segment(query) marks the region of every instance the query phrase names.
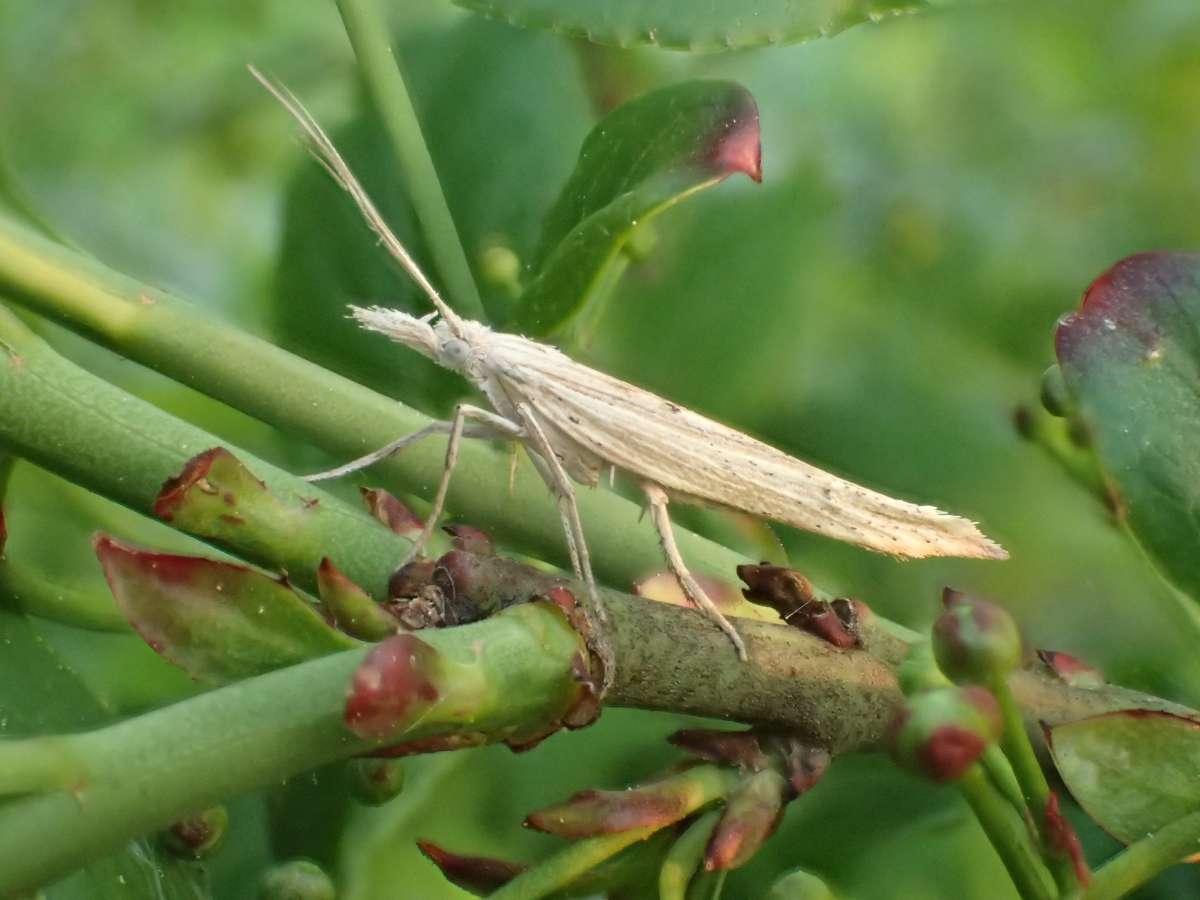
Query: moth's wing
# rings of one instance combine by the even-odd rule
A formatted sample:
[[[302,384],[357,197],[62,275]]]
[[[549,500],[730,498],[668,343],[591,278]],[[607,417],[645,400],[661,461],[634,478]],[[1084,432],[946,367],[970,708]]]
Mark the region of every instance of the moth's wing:
[[[1008,555],[969,521],[926,506],[895,499],[827,473],[748,436],[641,389],[570,360],[556,350],[519,337],[499,335],[495,351],[501,379],[522,396],[545,424],[606,463],[664,487],[677,499],[725,506],[893,555],[909,557],[954,556],[1003,559]]]

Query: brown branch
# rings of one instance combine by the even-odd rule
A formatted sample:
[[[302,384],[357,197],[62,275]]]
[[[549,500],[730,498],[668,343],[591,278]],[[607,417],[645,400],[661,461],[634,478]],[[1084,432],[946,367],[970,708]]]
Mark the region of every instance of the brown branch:
[[[877,748],[903,700],[894,671],[909,646],[866,616],[862,626],[863,648],[843,650],[792,627],[744,619],[736,620],[751,655],[748,663],[739,662],[728,639],[698,612],[602,589],[601,599],[609,613],[603,636],[617,661],[614,682],[605,702],[613,705],[693,714],[788,730],[806,741],[839,752]],[[484,617],[498,609],[549,593],[556,588],[577,589],[570,580],[554,577],[514,561],[455,550],[442,557],[425,575],[453,621],[464,622]],[[1150,695],[1110,685],[1072,686],[1036,657],[1012,677],[1011,686],[1029,724],[1056,724],[1122,708],[1160,709],[1199,719],[1200,713]]]

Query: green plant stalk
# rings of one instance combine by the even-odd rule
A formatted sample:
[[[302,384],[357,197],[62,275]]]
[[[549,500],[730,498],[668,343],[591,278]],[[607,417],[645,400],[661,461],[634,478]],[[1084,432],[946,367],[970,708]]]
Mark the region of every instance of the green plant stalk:
[[[418,115],[405,84],[395,46],[391,42],[388,23],[374,0],[338,0],[337,4],[363,78],[394,149],[402,179],[424,233],[437,270],[446,284],[449,297],[462,317],[486,321],[484,309],[435,167],[422,134]]]
[[[0,217],[0,290],[7,289],[20,303],[126,356],[345,459],[354,458],[427,425],[430,419],[398,402],[297,357],[247,333],[200,314],[188,304],[124,276]],[[508,457],[478,442],[464,442],[447,506],[458,519],[503,536],[506,546],[561,565],[569,564],[555,503],[527,460],[519,468],[511,493],[508,486]],[[636,505],[606,490],[580,490],[578,498],[595,571],[600,579],[622,587],[664,567],[653,526]],[[444,441],[433,440],[410,448],[371,470],[372,480],[398,491],[432,498],[444,464]],[[676,529],[677,542],[693,570],[729,580],[736,566],[751,560],[683,529]],[[406,351],[397,347],[398,364]],[[36,417],[36,408],[21,413]]]
[[[64,772],[85,789],[78,795],[50,794],[14,799],[0,806],[0,896],[80,864],[123,840],[243,791],[361,751],[364,745],[350,736],[339,718],[349,677],[366,651],[354,649],[235,684],[90,734],[0,743],[0,768],[7,791],[48,783],[49,774]],[[744,623],[752,662],[741,664],[730,650],[728,640],[703,617],[689,610],[605,591],[610,622],[608,636],[618,661],[617,679],[607,699],[614,704],[754,721],[791,731],[838,750],[877,748],[903,699],[887,666],[865,653],[845,653],[794,629],[758,622]],[[529,604],[473,625],[419,632],[420,639],[465,664],[476,658],[480,646],[502,660],[486,678],[468,671],[459,686],[449,685],[444,696],[458,696],[472,712],[469,723],[431,713],[411,735],[433,737],[484,728],[493,734],[515,723],[556,722],[562,708],[547,716],[546,703],[578,690],[573,664],[579,645],[556,610]],[[1014,679],[1032,717],[1056,724],[1115,709],[1166,706],[1162,701],[1114,688],[1079,690],[1039,672],[1026,672]],[[85,761],[87,778],[74,777],[76,759]],[[1018,820],[1006,801],[988,785],[1013,822]],[[520,594],[523,586],[510,579],[506,595]],[[521,625],[532,617],[546,626]],[[486,682],[488,691],[469,688]]]
[[[1003,863],[1023,900],[1052,900],[1059,896],[1053,880],[1032,840],[1025,822],[993,785],[980,765],[976,764],[969,768],[959,781],[958,786]]]
[[[1083,894],[1084,900],[1118,900],[1171,866],[1200,851],[1200,810],[1175,821],[1131,845],[1097,870],[1089,887]]]
[[[1020,815],[1029,814],[1021,787],[1006,756],[1000,747],[994,744],[988,746],[980,760],[981,764],[994,785]]]
[[[708,843],[721,816],[721,811],[713,810],[697,818],[676,840],[666,855],[660,870],[658,886],[659,890],[659,900],[686,900],[688,885],[701,868]]]
[[[1000,743],[1004,756],[1008,759],[1034,823],[1042,850],[1042,855],[1053,876],[1060,893],[1069,897],[1079,890],[1079,882],[1072,861],[1064,856],[1051,850],[1047,832],[1046,812],[1050,801],[1050,789],[1029,737],[1021,709],[1017,703],[1006,676],[992,678],[988,687],[998,701],[1003,716],[1003,732]]]
[[[670,823],[665,823],[579,840],[527,870],[490,895],[491,900],[535,900],[549,895],[571,884],[584,874],[630,845],[649,837]],[[685,773],[689,783],[686,799],[679,810],[677,821],[723,797],[738,779],[737,773],[711,765],[700,765]]]
[[[69,791],[85,783],[89,769],[88,762],[78,754],[80,749],[75,736],[47,735],[14,740],[0,740],[0,798],[37,791]]]
[[[348,683],[367,651],[353,649],[232,685],[96,731],[69,736],[0,742],[0,767],[6,786],[45,785],[59,772],[68,773],[75,790],[17,796],[0,807],[0,897],[31,890],[142,835],[194,811],[333,761],[356,755],[374,746],[348,731],[341,721]],[[441,654],[467,664],[478,659],[477,644],[486,644],[486,680],[492,690],[475,704],[434,703],[404,731],[388,738],[407,740],[466,731],[494,734],[556,722],[564,713],[563,700],[576,692],[570,662],[579,652],[579,638],[556,609],[530,606],[521,616],[500,616],[483,623],[422,633],[421,639]]]
[[[51,620],[86,630],[120,633],[129,633],[129,625],[109,595],[94,591],[56,584],[48,573],[37,571],[8,559],[0,559],[0,605],[21,613]]]
[[[99,494],[145,514],[153,515],[154,503],[166,479],[179,474],[190,457],[225,442],[101,380],[58,355],[5,308],[0,305],[0,341],[9,348],[9,356],[0,355],[0,446]],[[251,471],[267,482],[274,495],[305,514],[280,516],[275,528],[267,521],[224,530],[221,536],[201,535],[226,550],[267,567],[286,570],[302,588],[315,589],[317,567],[324,556],[334,557],[340,570],[377,596],[381,596],[395,563],[411,545],[361,510],[237,448],[231,448]]]
[[[723,891],[725,881],[729,870],[715,870],[713,871],[703,871],[697,874],[690,885],[686,896],[688,900],[719,900]]]

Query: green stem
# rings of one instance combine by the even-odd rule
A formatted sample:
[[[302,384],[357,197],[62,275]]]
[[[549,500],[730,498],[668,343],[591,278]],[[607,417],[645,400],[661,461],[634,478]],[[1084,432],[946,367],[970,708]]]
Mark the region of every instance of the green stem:
[[[1047,828],[1046,814],[1050,800],[1050,788],[1027,732],[1024,718],[1006,678],[1002,676],[992,680],[988,686],[998,701],[1002,712],[1004,730],[1000,745],[1011,766],[1035,825],[1044,858],[1052,873],[1060,893],[1068,897],[1078,890],[1079,882],[1073,862],[1064,855],[1051,849]]]
[[[0,797],[39,791],[70,791],[85,783],[89,769],[88,762],[79,756],[77,740],[72,736],[49,735],[9,741],[0,740]]]
[[[166,825],[191,812],[338,759],[350,757],[374,746],[348,731],[341,722],[348,682],[367,651],[354,649],[244,681],[96,731],[69,736],[0,743],[0,769],[9,788],[26,778],[27,786],[48,784],[48,771],[78,773],[78,760],[85,766],[83,778],[71,777],[73,791],[33,794],[11,799],[0,807],[0,897],[35,888],[141,834]],[[479,659],[481,645],[489,690],[472,704],[467,722],[460,702],[434,702],[404,731],[388,738],[405,740],[467,731],[501,735],[554,722],[564,714],[563,698],[576,692],[570,662],[579,653],[579,640],[556,609],[532,606],[521,616],[500,616],[483,623],[423,633],[420,639],[461,666]]]
[[[1010,763],[1000,747],[993,744],[986,748],[980,762],[993,784],[1020,815],[1028,814],[1028,810],[1022,790]]]
[[[1175,821],[1131,845],[1096,871],[1090,886],[1083,894],[1084,900],[1115,900],[1126,895],[1167,868],[1200,851],[1200,810]]]
[[[392,143],[406,191],[411,200],[437,268],[458,311],[463,317],[484,320],[484,309],[431,156],[423,138],[417,113],[407,89],[387,22],[374,0],[338,0],[337,4],[348,36],[355,52],[364,81]]]
[[[686,900],[688,885],[701,867],[708,843],[721,816],[721,811],[713,810],[697,818],[674,843],[664,859],[659,876],[659,900]]]
[[[1009,873],[1021,897],[1025,900],[1053,900],[1058,894],[1051,876],[1043,864],[1038,851],[1034,846],[1026,824],[1003,796],[995,788],[982,768],[977,763],[967,771],[957,784]]]
[[[644,840],[671,823],[661,822],[656,825],[579,840],[516,877],[490,896],[490,900],[538,900],[566,887],[590,870],[636,842]],[[678,821],[724,796],[737,779],[737,773],[704,764],[686,772],[690,787],[674,821]]]
[[[717,900],[721,896],[726,878],[728,874],[728,870],[716,870],[699,872],[690,885],[686,896],[687,900]]]
[[[122,633],[129,633],[129,625],[108,594],[53,583],[49,573],[37,571],[8,559],[0,559],[0,605],[21,613],[51,620],[86,630]]]
[[[197,313],[190,305],[108,269],[89,258],[55,244],[0,217],[0,289],[8,288],[21,303],[128,357],[345,459],[356,457],[427,425],[430,419],[412,409],[239,330]],[[511,548],[564,566],[569,563],[555,504],[532,467],[524,460],[509,491],[508,457],[479,442],[464,442],[446,505],[456,518],[501,535]],[[653,525],[636,505],[607,490],[580,491],[578,501],[588,535],[593,566],[601,580],[624,586],[664,567]],[[444,464],[444,443],[433,439],[411,448],[371,470],[372,479],[397,491],[432,498]],[[677,543],[694,571],[729,580],[736,566],[751,560],[683,529],[676,529]],[[738,614],[775,618],[774,613],[746,603]],[[22,411],[37,420],[37,408]]]
[[[0,445],[86,488],[147,515],[153,515],[155,502],[167,478],[178,475],[191,457],[225,442],[128,394],[65,360],[25,327],[11,312],[0,306],[0,339],[15,356],[0,360]],[[319,561],[328,555],[346,575],[377,596],[382,596],[396,561],[408,550],[409,542],[391,532],[369,514],[237,448],[230,448],[244,464],[267,483],[278,502],[276,518],[202,536],[226,550],[267,567],[286,570],[302,588],[314,589]]]

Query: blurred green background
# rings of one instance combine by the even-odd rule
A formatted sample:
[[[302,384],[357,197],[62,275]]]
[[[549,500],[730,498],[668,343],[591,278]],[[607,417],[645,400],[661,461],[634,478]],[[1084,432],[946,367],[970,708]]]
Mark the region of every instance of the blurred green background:
[[[526,256],[592,122],[607,105],[683,77],[721,77],[744,83],[758,100],[763,128],[765,183],[733,179],[659,219],[653,252],[630,272],[579,357],[859,481],[978,519],[1013,555],[1007,564],[944,561],[901,563],[797,533],[782,534],[792,562],[828,587],[866,599],[878,612],[918,628],[931,621],[944,583],[994,596],[1017,614],[1033,646],[1071,651],[1101,667],[1111,680],[1200,705],[1200,635],[1195,614],[1161,582],[1095,499],[1013,431],[1013,407],[1034,400],[1056,320],[1107,265],[1137,250],[1200,247],[1200,6],[1173,0],[990,4],[891,20],[801,46],[717,55],[605,50],[481,20],[433,0],[393,5],[409,78],[448,198],[472,262],[495,242]],[[0,193],[21,198],[67,239],[113,266],[192,298],[216,314],[435,412],[462,388],[406,352],[359,335],[340,316],[347,300],[417,304],[331,185],[303,158],[288,121],[244,71],[251,61],[284,79],[340,137],[400,231],[421,248],[376,122],[363,115],[352,55],[332,3],[3,0],[0,4]],[[459,897],[411,847],[420,835],[461,851],[532,857],[554,843],[518,828],[523,813],[584,786],[622,786],[673,758],[660,738],[680,724],[672,717],[610,710],[596,728],[557,737],[526,756],[493,749],[413,761],[407,793],[380,811],[353,810],[340,845],[328,834],[343,815],[327,776],[287,792],[294,814],[273,829],[263,796],[234,803],[235,833],[213,866],[217,898],[246,898],[271,854],[309,853],[337,864],[345,898]],[[757,896],[773,873],[803,863],[854,897],[1008,897],[1002,869],[956,795],[917,784],[876,759],[841,760],[827,781],[795,807],[765,853],[731,881],[729,897]],[[12,554],[39,555],[71,579],[101,585],[85,536],[100,525],[137,539],[181,546],[179,538],[26,467],[18,470],[11,500]],[[108,715],[147,707],[190,688],[129,637],[101,638],[34,623],[65,664],[77,669]],[[47,326],[46,333],[75,360],[259,453],[303,466],[318,459],[241,416]],[[1200,878],[1181,869],[1140,894],[1164,897],[1200,891]],[[77,878],[50,897],[94,896]],[[1114,846],[1087,829],[1094,861]],[[484,284],[485,300],[498,309],[504,292]]]

